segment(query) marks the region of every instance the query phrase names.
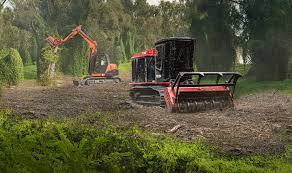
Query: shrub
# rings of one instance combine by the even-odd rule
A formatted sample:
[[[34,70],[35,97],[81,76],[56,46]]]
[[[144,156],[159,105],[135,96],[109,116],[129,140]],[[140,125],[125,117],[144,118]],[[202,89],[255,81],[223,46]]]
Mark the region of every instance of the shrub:
[[[126,130],[102,129],[98,129],[92,125],[81,123],[79,119],[55,120],[26,119],[16,115],[9,111],[2,111],[0,114],[0,168],[1,172],[85,172],[167,172],[261,172],[289,172],[292,168],[290,164],[283,159],[277,158],[254,156],[246,158],[225,158],[222,156],[217,156],[209,149],[200,143],[194,143],[190,144],[163,137],[154,137],[148,134],[135,129]]]
[[[88,62],[87,58],[88,52],[88,48],[86,44],[86,43],[83,42],[82,45],[78,45],[74,46],[73,51],[71,47],[71,49],[65,49],[62,54],[64,58],[62,58],[61,63],[63,72],[67,74],[70,74],[76,76],[82,76],[88,73]]]
[[[23,64],[22,60],[17,50],[10,48],[12,49],[7,49],[0,51],[0,81],[5,85],[17,85],[24,79],[24,75]]]
[[[252,56],[251,56],[254,63],[256,78],[258,81],[273,80],[278,80],[282,81],[288,78],[288,63],[290,54],[289,49],[285,44],[278,40],[261,41],[257,40],[258,41],[251,41],[249,47],[250,45],[250,51]]]
[[[44,47],[41,52],[41,56],[39,62],[39,68],[38,72],[39,72],[38,76],[38,80],[41,85],[46,86],[52,84],[53,79],[56,77],[56,64],[59,58],[58,54],[53,51],[54,50],[49,47]]]

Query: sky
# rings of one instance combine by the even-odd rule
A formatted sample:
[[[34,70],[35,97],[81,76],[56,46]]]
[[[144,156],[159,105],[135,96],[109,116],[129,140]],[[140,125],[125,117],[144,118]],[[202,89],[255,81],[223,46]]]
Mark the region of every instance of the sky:
[[[147,0],[149,4],[154,5],[158,5],[160,1],[161,0]],[[164,0],[167,1],[172,1],[170,0]]]

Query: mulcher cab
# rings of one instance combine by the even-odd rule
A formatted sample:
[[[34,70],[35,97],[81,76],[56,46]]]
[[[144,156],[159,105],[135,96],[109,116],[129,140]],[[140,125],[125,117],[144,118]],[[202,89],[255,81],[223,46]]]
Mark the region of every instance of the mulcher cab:
[[[233,96],[237,81],[242,76],[238,73],[232,72],[194,72],[193,68],[195,45],[195,40],[191,38],[168,38],[160,40],[155,43],[155,49],[148,50],[135,54],[132,58],[132,83],[130,83],[130,96],[133,101],[140,104],[157,105],[164,107],[170,112],[195,112],[227,107],[233,107]]]

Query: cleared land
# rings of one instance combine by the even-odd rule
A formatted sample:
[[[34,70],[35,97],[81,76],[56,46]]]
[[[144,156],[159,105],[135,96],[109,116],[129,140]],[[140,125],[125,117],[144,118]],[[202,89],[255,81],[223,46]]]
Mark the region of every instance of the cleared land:
[[[137,126],[157,135],[162,134],[168,134],[190,142],[199,138],[209,144],[222,147],[224,150],[237,155],[253,153],[279,153],[285,150],[284,146],[290,142],[285,136],[292,133],[292,103],[289,97],[282,95],[277,90],[259,94],[248,95],[235,100],[235,109],[222,110],[188,114],[167,114],[164,109],[159,107],[149,107],[133,104],[129,101],[128,92],[128,82],[124,82],[117,84],[105,84],[94,86],[89,86],[78,88],[71,84],[72,78],[64,78],[64,81],[59,81],[55,87],[41,87],[36,85],[31,81],[27,81],[20,87],[4,89],[2,97],[0,101],[0,109],[13,109],[18,113],[31,118],[57,117],[64,116],[78,116],[86,114],[90,115],[99,112],[105,114],[108,122],[119,127]],[[101,126],[103,125],[98,116],[92,122]]]

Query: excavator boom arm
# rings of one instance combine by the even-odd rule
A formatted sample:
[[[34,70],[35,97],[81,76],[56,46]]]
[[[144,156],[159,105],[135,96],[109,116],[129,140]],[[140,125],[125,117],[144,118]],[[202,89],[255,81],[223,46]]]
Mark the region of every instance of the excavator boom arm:
[[[90,57],[97,52],[97,46],[96,41],[93,41],[88,35],[83,32],[81,28],[83,26],[79,25],[75,29],[74,28],[70,34],[60,41],[59,40],[55,40],[53,37],[49,36],[48,36],[46,40],[54,47],[57,47],[73,38],[77,35],[79,34],[88,44],[90,48],[90,53],[89,57]]]

